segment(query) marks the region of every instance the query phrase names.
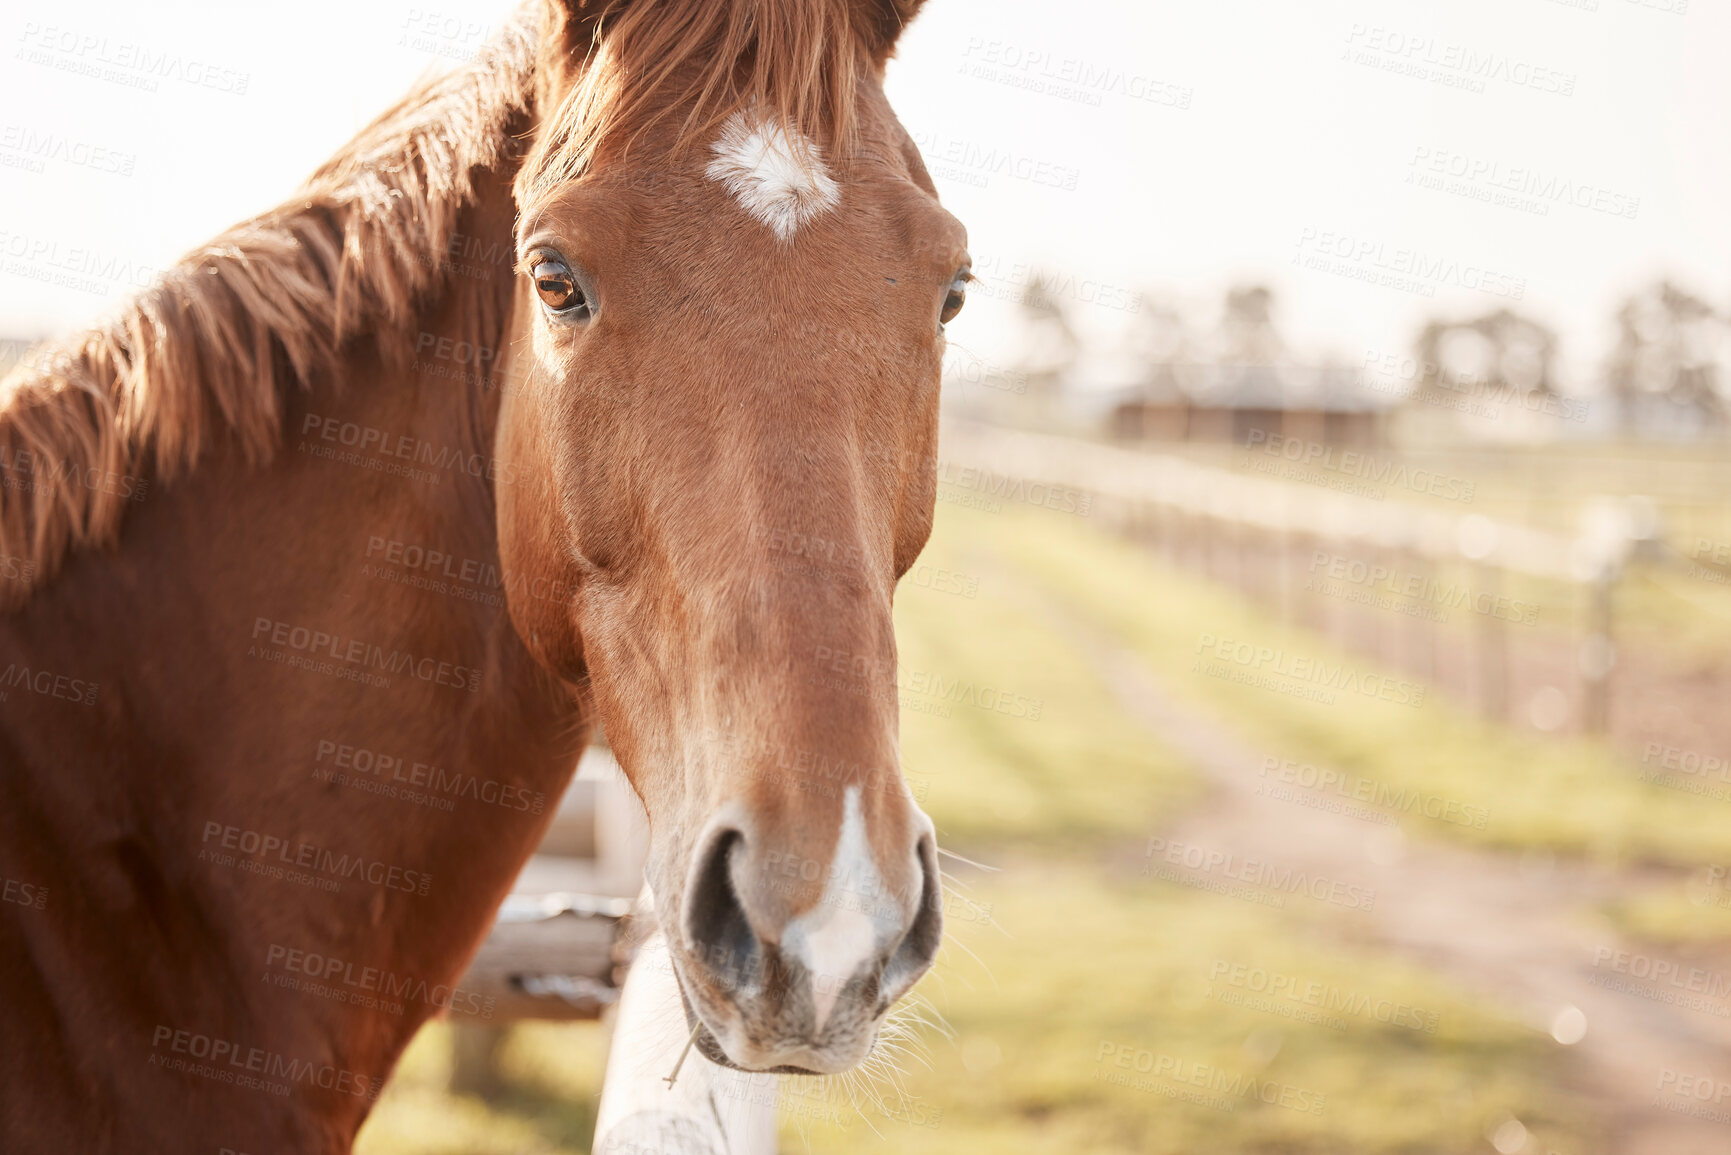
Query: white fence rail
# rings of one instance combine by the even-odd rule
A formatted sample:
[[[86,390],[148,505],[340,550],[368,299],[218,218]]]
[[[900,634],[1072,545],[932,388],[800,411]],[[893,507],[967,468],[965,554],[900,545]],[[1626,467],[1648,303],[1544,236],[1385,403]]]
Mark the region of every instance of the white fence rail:
[[[691,1036],[664,940],[657,933],[640,949],[628,975],[617,1012],[593,1148],[596,1155],[771,1155],[776,1151],[776,1075],[748,1074],[720,1067],[689,1046]]]
[[[1601,503],[1577,535],[1566,536],[1492,518],[1466,509],[1446,511],[1194,462],[1176,456],[1046,434],[947,420],[942,433],[943,461],[948,470],[974,469],[979,476],[1020,479],[1067,487],[1089,495],[1092,519],[1164,549],[1171,558],[1291,612],[1310,559],[1322,548],[1380,560],[1389,570],[1424,572],[1438,566],[1459,566],[1474,575],[1474,588],[1493,592],[1505,586],[1503,574],[1574,586],[1585,609],[1577,658],[1579,717],[1585,731],[1606,729],[1615,650],[1611,639],[1614,589],[1633,551],[1652,542],[1657,523],[1650,506],[1636,501]],[[1509,713],[1506,626],[1495,614],[1483,614],[1475,643],[1479,705],[1487,715],[1502,717]],[[1282,466],[1280,455],[1251,452],[1249,463]],[[993,482],[975,481],[989,493]]]

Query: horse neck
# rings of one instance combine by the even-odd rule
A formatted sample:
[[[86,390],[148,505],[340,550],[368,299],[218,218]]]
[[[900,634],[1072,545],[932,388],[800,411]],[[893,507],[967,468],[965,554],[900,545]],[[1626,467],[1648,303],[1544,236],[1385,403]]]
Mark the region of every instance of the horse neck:
[[[345,1149],[369,1099],[291,1080],[292,1096],[214,1090],[195,1076],[153,1070],[183,1032],[381,1081],[419,1024],[440,1007],[555,807],[583,735],[569,694],[534,667],[506,616],[493,513],[494,487],[515,482],[514,465],[493,459],[497,390],[476,380],[509,319],[511,202],[504,177],[491,178],[467,215],[448,290],[422,311],[411,364],[392,365],[364,339],[335,374],[289,400],[279,455],[262,469],[219,454],[131,509],[117,551],[81,554],[0,627],[0,874],[47,889],[46,908],[0,916],[0,1037],[43,1041],[0,1054],[0,1084],[66,1104],[67,1134],[90,1135],[93,1122],[153,1150],[141,1120],[174,1119],[174,1145],[186,1142],[186,1120],[201,1118],[214,1146],[278,1149],[290,1132]],[[91,1088],[84,1057],[113,1053],[111,1085]],[[350,994],[393,1005],[359,1009]],[[164,1098],[185,1100],[187,1111],[163,1111]]]

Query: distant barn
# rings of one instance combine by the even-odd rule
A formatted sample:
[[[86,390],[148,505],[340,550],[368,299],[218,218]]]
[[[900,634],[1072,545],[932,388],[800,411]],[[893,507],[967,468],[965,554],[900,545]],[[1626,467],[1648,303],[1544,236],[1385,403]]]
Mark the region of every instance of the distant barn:
[[[1370,447],[1384,443],[1387,411],[1397,399],[1361,388],[1358,375],[1348,366],[1311,367],[1163,365],[1149,383],[1128,390],[1109,412],[1109,431],[1120,440],[1246,444],[1253,432],[1349,447]]]

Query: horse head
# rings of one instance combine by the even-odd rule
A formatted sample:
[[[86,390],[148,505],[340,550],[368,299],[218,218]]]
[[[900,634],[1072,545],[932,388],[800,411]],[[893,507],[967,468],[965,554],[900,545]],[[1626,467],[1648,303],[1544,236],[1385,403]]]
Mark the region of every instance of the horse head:
[[[541,664],[586,691],[651,821],[650,884],[699,1049],[717,1062],[752,1070],[835,1073],[866,1057],[890,1008],[930,966],[941,939],[941,894],[932,823],[909,794],[899,770],[893,591],[928,539],[934,514],[937,417],[944,326],[961,307],[969,266],[963,227],[941,207],[917,151],[883,96],[883,65],[915,4],[893,0],[814,0],[806,5],[680,0],[671,3],[578,5],[560,13],[557,64],[543,70],[540,122],[516,181],[518,267],[495,450],[517,473],[497,494],[501,556],[515,629]],[[575,592],[569,600],[523,596],[553,583]]]

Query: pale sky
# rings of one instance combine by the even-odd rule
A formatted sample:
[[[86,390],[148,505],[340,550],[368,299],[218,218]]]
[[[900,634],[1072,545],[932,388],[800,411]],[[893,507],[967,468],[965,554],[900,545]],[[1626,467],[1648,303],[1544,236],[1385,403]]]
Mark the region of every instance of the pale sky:
[[[1509,303],[1562,331],[1564,388],[1586,387],[1611,338],[1607,320],[1623,292],[1666,273],[1723,308],[1731,305],[1730,5],[1721,0],[1211,0],[1178,4],[1159,0],[930,0],[889,69],[890,98],[926,153],[946,204],[968,224],[978,269],[1005,299],[1033,264],[1061,274],[1085,332],[1105,344],[1130,320],[1137,291],[1179,297],[1210,322],[1228,284],[1261,279],[1279,291],[1279,324],[1299,351],[1361,359],[1367,350],[1406,350],[1419,321],[1434,312],[1465,316]],[[286,199],[300,179],[427,68],[468,53],[511,6],[492,0],[413,5],[363,0],[303,0],[291,5],[22,1],[0,16],[0,333],[32,336],[81,326],[157,268],[234,221]],[[1010,303],[978,292],[951,335],[987,356],[1008,346]]]

